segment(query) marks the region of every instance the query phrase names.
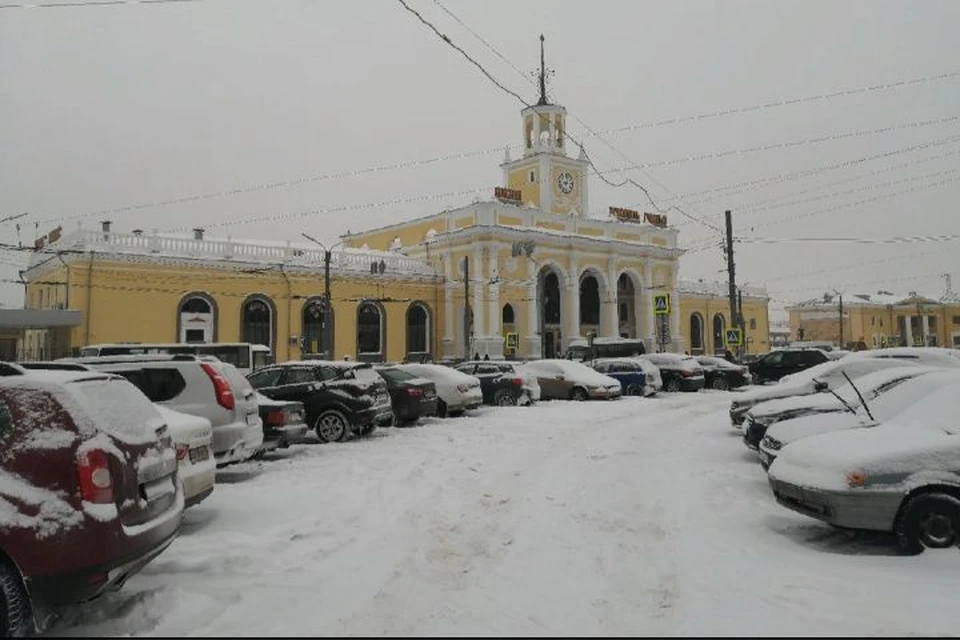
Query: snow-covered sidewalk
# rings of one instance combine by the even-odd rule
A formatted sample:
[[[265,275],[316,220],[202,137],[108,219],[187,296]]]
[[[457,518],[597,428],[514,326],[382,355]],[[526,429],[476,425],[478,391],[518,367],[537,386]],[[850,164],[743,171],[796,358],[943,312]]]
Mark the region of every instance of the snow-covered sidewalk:
[[[304,444],[218,473],[216,490],[208,500],[187,512],[180,538],[120,592],[67,612],[50,635],[687,635],[858,635],[955,634],[960,625],[955,593],[960,593],[960,554],[955,550],[900,556],[891,537],[840,531],[776,506],[764,473],[727,422],[730,393],[706,391],[647,399],[628,397],[616,402],[545,402],[526,408],[484,408],[465,418],[425,421],[420,427],[382,430],[369,439],[339,444]]]

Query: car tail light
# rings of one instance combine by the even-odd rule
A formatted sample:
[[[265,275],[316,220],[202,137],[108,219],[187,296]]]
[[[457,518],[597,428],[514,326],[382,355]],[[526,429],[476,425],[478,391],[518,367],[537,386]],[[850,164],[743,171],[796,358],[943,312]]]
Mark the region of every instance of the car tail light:
[[[422,390],[418,388],[408,388],[407,391],[407,395],[411,397],[421,397],[423,394]]]
[[[695,372],[687,369],[682,369],[680,372],[683,377],[690,377],[695,375]]]
[[[281,410],[270,411],[267,415],[266,420],[267,425],[274,426],[281,426],[286,423],[287,415],[285,411]]]
[[[523,382],[524,382],[522,378],[517,377],[510,380],[511,383],[516,386],[523,386]]]
[[[176,456],[178,460],[184,460],[187,456],[189,452],[189,446],[185,444],[176,444]]]
[[[469,385],[463,384],[458,384],[457,386],[457,390],[462,393],[467,393],[470,389]]]
[[[210,378],[213,383],[218,404],[226,409],[231,410],[235,409],[235,398],[228,382],[210,363],[201,363],[200,365]]]
[[[100,504],[108,504],[114,501],[112,476],[110,472],[108,455],[103,450],[93,449],[77,454],[77,468],[82,499],[88,502]]]

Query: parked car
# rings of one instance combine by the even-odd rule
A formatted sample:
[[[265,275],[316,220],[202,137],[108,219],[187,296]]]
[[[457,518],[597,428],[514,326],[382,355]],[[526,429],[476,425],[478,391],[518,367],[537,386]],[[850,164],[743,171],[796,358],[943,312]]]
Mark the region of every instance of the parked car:
[[[606,375],[619,381],[623,390],[623,395],[648,395],[647,373],[643,366],[640,359],[622,358],[594,360],[590,366],[599,373]]]
[[[396,366],[383,366],[374,368],[386,383],[393,409],[393,425],[400,426],[413,422],[422,417],[436,416],[438,411],[438,401],[435,383],[425,378],[419,377]]]
[[[535,378],[513,363],[490,361],[465,361],[455,366],[457,371],[477,378],[480,382],[484,404],[500,406],[529,405],[540,399],[541,389]]]
[[[402,369],[416,376],[430,380],[435,384],[438,399],[437,412],[440,417],[454,416],[476,408],[483,404],[483,396],[480,380],[474,376],[466,374],[450,367],[436,364],[411,363],[402,365]]]
[[[748,365],[754,383],[759,384],[778,381],[786,375],[797,373],[831,360],[827,352],[816,348],[785,348],[769,352],[758,360],[753,362]]]
[[[215,485],[216,462],[212,450],[212,424],[209,419],[173,410],[161,405],[155,405],[168,427],[175,448],[178,465],[178,477],[183,487],[186,508],[197,505],[213,493]]]
[[[0,502],[4,507],[0,512],[0,633],[5,636],[31,635],[45,626],[50,613],[66,605],[86,601],[122,587],[125,582],[169,546],[179,531],[185,496],[179,479],[176,454],[168,427],[154,405],[124,378],[99,372],[32,371],[27,374],[0,377]]]
[[[705,377],[703,369],[694,357],[681,354],[667,353],[655,353],[642,356],[658,368],[663,381],[663,390],[669,392],[677,392],[681,391],[696,392],[703,388],[705,384]]]
[[[391,400],[386,384],[369,362],[308,360],[282,363],[261,368],[247,376],[250,382],[261,394],[273,399],[300,401],[304,406],[307,424],[315,430],[319,438],[324,442],[343,441],[353,434],[360,436],[370,435],[378,426],[389,426],[394,421]]]
[[[880,349],[858,352],[865,357],[884,358],[890,358],[915,361],[935,366],[946,366],[951,367],[960,366],[960,350],[953,348],[927,347],[889,347]]]
[[[562,359],[545,359],[527,362],[523,367],[536,375],[541,391],[541,397],[549,399],[568,399],[580,401],[591,399],[618,399],[622,394],[622,386],[619,380],[601,373],[579,362]]]
[[[798,440],[828,432],[873,426],[892,419],[915,406],[919,406],[925,397],[944,386],[960,384],[960,372],[944,368],[929,370],[925,367],[916,367],[920,371],[930,371],[879,393],[876,398],[868,399],[866,408],[857,406],[855,412],[846,411],[811,415],[778,422],[770,427],[761,441],[759,454],[762,466],[767,469],[783,448]],[[855,383],[861,387],[862,378]],[[909,418],[902,421],[909,422]]]
[[[732,363],[722,358],[711,356],[696,356],[696,360],[703,369],[706,387],[721,390],[736,388],[751,384],[752,378],[748,366]]]
[[[729,414],[733,427],[740,428],[748,411],[759,403],[779,398],[812,394],[837,388],[848,383],[844,373],[854,380],[875,371],[904,366],[904,361],[890,358],[871,358],[855,352],[837,361],[828,361],[782,380],[775,384],[752,389],[741,394],[731,402]]]
[[[210,419],[213,429],[212,446],[217,465],[223,465],[248,459],[254,455],[263,443],[263,431],[253,389],[235,367],[208,356],[156,354],[87,357],[65,360],[82,364],[93,370],[115,373],[128,379],[135,385],[153,402],[177,411]]]
[[[906,362],[902,366],[883,369],[864,375],[856,379],[856,388],[850,384],[841,385],[834,390],[828,390],[826,383],[820,383],[824,392],[770,400],[754,407],[746,414],[743,439],[746,446],[751,449],[757,450],[769,427],[781,421],[813,414],[846,411],[855,412],[856,408],[861,406],[860,395],[868,402],[905,381],[928,372],[943,371],[939,368],[925,367]]]
[[[256,455],[261,457],[264,453],[280,448],[287,448],[293,443],[303,437],[308,430],[303,402],[296,401],[274,400],[256,391],[256,398],[263,431],[263,442]]]
[[[902,548],[908,553],[919,553],[928,548],[951,548],[960,544],[960,423],[957,418],[960,386],[955,384],[938,389],[913,406],[913,410],[873,427],[826,433],[802,439],[785,448],[769,468],[768,481],[778,503],[794,511],[845,528],[895,532]]]

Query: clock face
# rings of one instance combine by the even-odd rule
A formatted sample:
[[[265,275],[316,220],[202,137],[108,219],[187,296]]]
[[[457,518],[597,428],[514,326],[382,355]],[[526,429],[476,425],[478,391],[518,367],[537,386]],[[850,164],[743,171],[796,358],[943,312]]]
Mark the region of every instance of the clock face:
[[[574,177],[568,172],[562,172],[558,178],[558,186],[561,192],[565,194],[571,193],[574,187]]]

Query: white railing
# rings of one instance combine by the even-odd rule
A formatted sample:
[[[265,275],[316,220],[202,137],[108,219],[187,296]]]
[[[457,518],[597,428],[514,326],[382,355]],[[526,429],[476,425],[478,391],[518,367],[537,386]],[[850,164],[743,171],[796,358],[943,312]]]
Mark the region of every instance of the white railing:
[[[708,295],[726,296],[730,293],[726,282],[706,282],[681,280],[679,283],[679,291],[686,293]],[[764,287],[752,286],[738,286],[744,296],[757,297],[768,297],[767,291]]]
[[[225,259],[279,263],[305,267],[323,267],[324,253],[321,249],[296,246],[289,242],[285,245],[266,244],[228,239],[201,239],[164,236],[157,234],[131,234],[85,230],[78,230],[63,237],[32,256],[31,266],[47,258],[58,250],[143,255],[158,255],[221,260]],[[341,249],[332,251],[331,267],[341,271],[371,272],[371,264],[385,263],[384,274],[435,275],[434,269],[426,263],[394,252],[354,249]]]

